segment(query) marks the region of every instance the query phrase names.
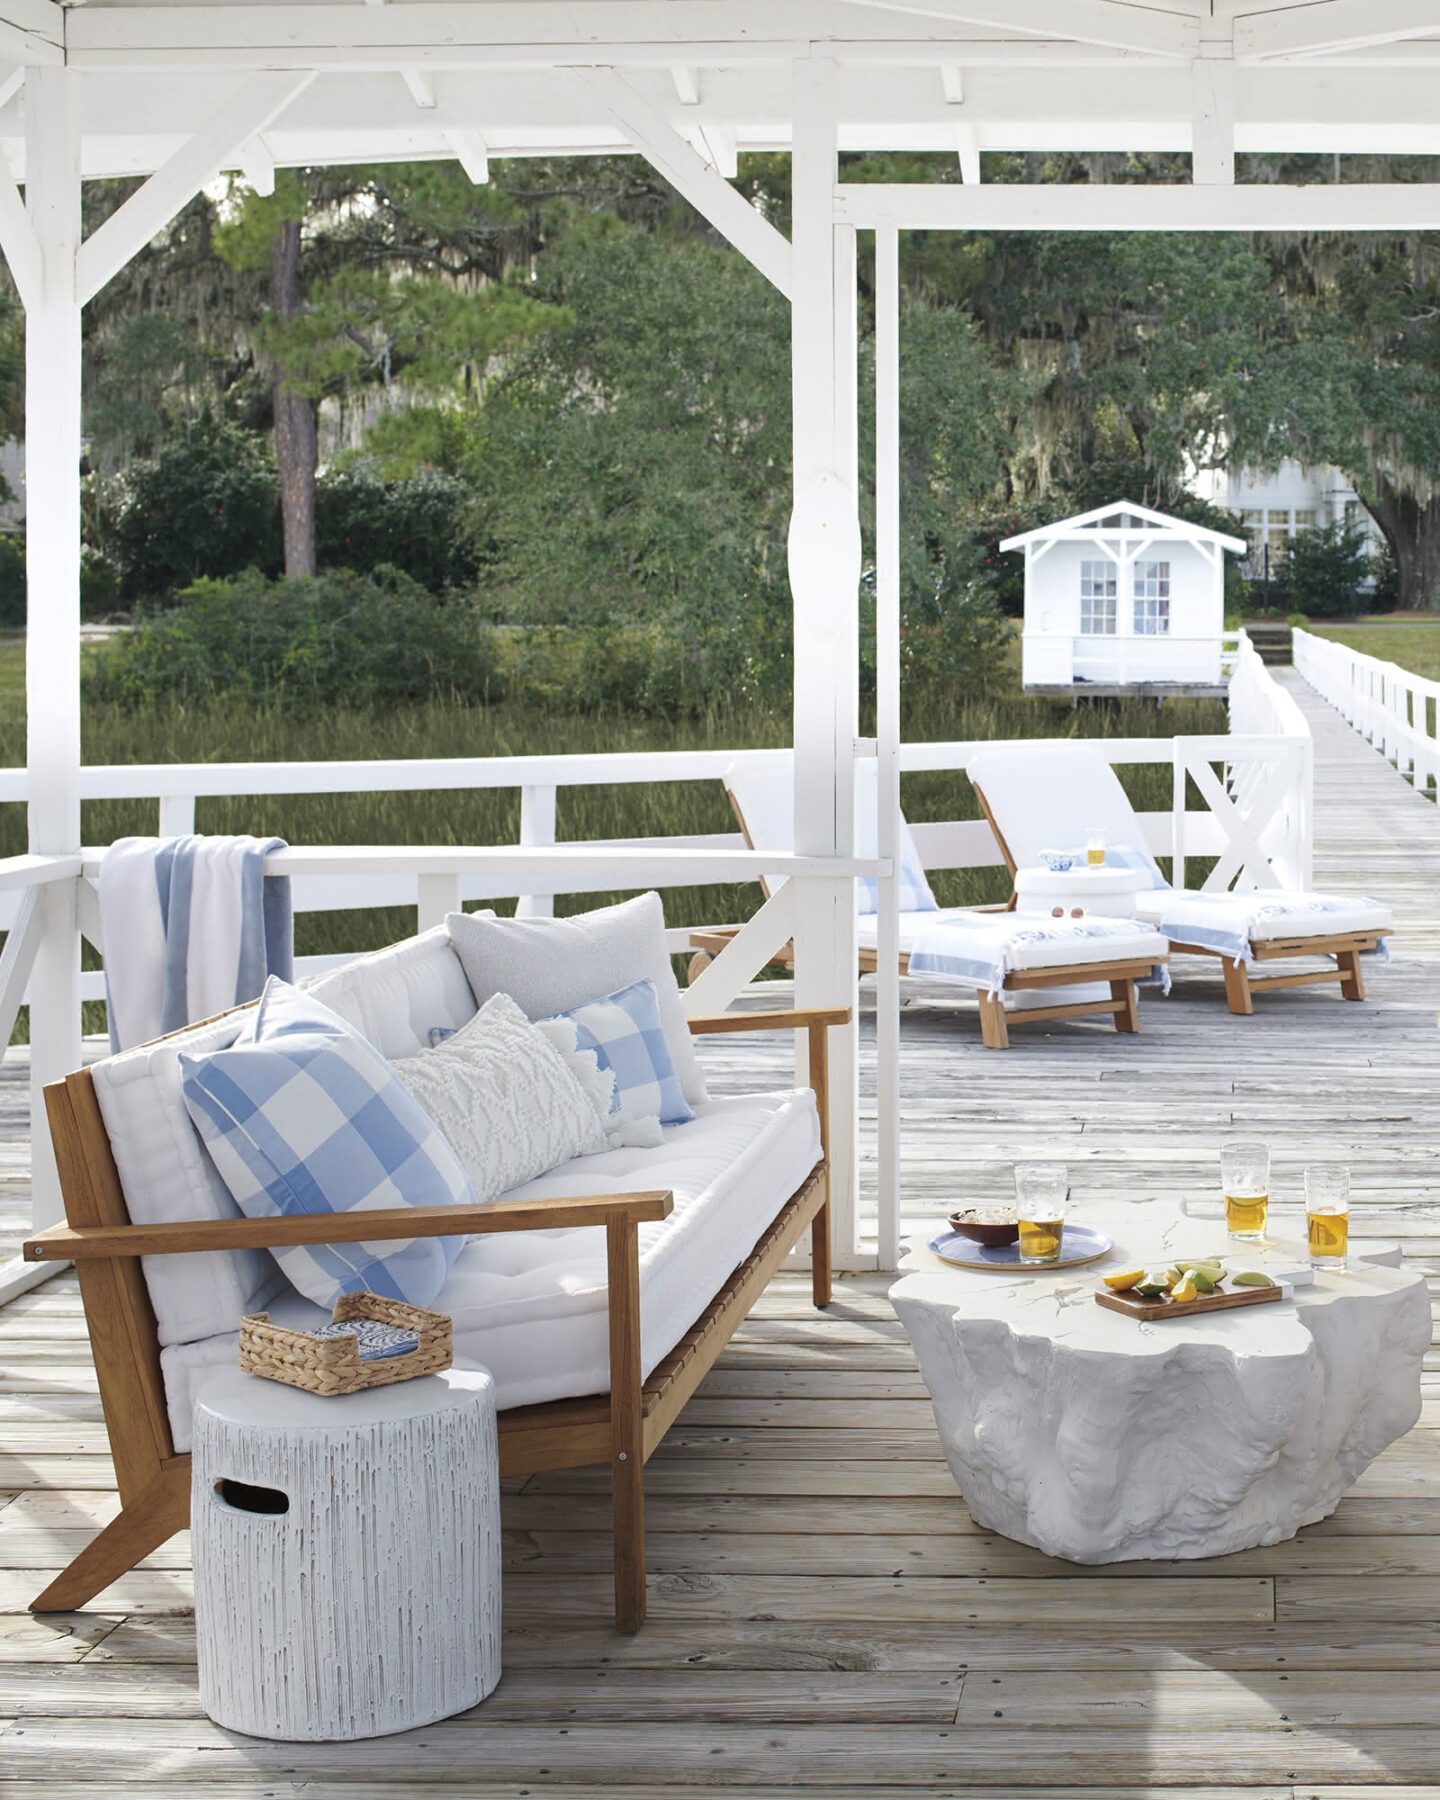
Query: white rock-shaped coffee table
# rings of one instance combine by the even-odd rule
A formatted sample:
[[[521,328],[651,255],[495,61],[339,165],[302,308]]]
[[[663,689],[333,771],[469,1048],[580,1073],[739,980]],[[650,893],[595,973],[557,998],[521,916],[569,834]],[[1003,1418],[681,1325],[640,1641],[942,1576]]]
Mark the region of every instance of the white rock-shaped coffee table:
[[[1283,1302],[1145,1325],[1101,1308],[1092,1298],[1104,1272],[1125,1267],[1164,1266],[1180,1255],[1221,1254],[1230,1269],[1302,1264],[1306,1250],[1294,1242],[1251,1248],[1228,1241],[1219,1223],[1189,1219],[1159,1201],[1072,1207],[1072,1221],[1096,1226],[1115,1238],[1117,1250],[1100,1263],[1051,1274],[973,1272],[943,1264],[916,1243],[890,1296],[917,1353],[950,1467],[976,1522],[1054,1555],[1085,1563],[1212,1556],[1283,1540],[1330,1513],[1374,1456],[1415,1424],[1420,1414],[1420,1372],[1432,1333],[1428,1291],[1420,1273],[1356,1262],[1346,1274],[1324,1275]]]

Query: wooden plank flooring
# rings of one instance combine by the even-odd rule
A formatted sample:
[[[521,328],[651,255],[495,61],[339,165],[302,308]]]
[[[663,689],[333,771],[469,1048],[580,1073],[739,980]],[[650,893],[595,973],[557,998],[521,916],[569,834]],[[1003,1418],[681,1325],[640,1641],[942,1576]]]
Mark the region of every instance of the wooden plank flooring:
[[[815,1314],[799,1276],[774,1283],[649,1467],[650,1622],[631,1640],[610,1631],[606,1477],[594,1470],[536,1476],[506,1493],[506,1674],[497,1694],[471,1715],[360,1747],[263,1744],[217,1730],[197,1707],[187,1541],[180,1537],[78,1616],[32,1620],[25,1603],[115,1510],[108,1452],[73,1276],[63,1275],[0,1311],[0,1787],[18,1800],[77,1800],[149,1786],[170,1800],[293,1795],[322,1800],[426,1797],[658,1800],[699,1793],[754,1800],[783,1788],[888,1800],[919,1792],[978,1800],[1123,1795],[1129,1800],[1440,1800],[1440,1348],[1431,1353],[1423,1423],[1376,1462],[1334,1516],[1289,1543],[1212,1562],[1075,1568],[976,1528],[944,1465],[910,1350],[875,1275],[843,1277],[828,1313]],[[1180,963],[1172,998],[1146,1000],[1138,1040],[1083,1022],[1016,1030],[1009,1054],[984,1052],[973,1007],[917,986],[902,1021],[905,1205],[917,1227],[962,1197],[1003,1195],[1016,1156],[1057,1152],[1073,1165],[1077,1194],[1211,1196],[1218,1139],[1242,1127],[1272,1142],[1280,1207],[1298,1207],[1300,1167],[1314,1156],[1352,1163],[1358,1228],[1395,1238],[1440,1289],[1440,1190],[1435,1173],[1440,1038],[1440,817],[1298,682],[1317,737],[1317,885],[1388,896],[1400,918],[1393,963],[1370,970],[1371,1000],[1361,1008],[1306,989],[1262,999],[1252,1020],[1231,1019],[1212,963]],[[0,1233],[20,1230],[25,1174],[23,1058],[0,1069]],[[716,1088],[763,1087],[784,1078],[787,1041],[703,1040]]]

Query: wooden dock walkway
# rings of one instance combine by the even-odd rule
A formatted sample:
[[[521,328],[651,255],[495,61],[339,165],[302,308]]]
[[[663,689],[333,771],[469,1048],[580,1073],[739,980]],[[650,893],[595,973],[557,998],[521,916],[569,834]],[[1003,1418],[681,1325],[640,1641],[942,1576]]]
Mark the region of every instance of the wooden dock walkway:
[[[875,1275],[844,1279],[827,1314],[814,1313],[798,1278],[775,1283],[653,1460],[648,1486],[651,1619],[634,1640],[610,1632],[606,1481],[600,1470],[535,1477],[506,1497],[506,1673],[497,1694],[472,1714],[405,1736],[350,1747],[267,1744],[218,1731],[198,1711],[186,1544],[179,1539],[78,1616],[35,1622],[24,1605],[114,1509],[106,1440],[73,1276],[63,1275],[0,1312],[0,1788],[16,1800],[74,1800],[146,1787],[176,1800],[255,1796],[379,1800],[717,1796],[754,1800],[779,1788],[865,1796],[1191,1795],[1198,1800],[1440,1800],[1440,1353],[1432,1353],[1422,1425],[1378,1460],[1334,1517],[1289,1543],[1212,1562],[1075,1568],[976,1529],[951,1483],[908,1346]],[[1394,962],[1373,969],[1364,1007],[1306,989],[1264,998],[1252,1020],[1230,1017],[1212,963],[1180,963],[1173,996],[1143,1004],[1143,1036],[1125,1040],[1088,1021],[1016,1031],[1010,1054],[983,1052],[974,1011],[918,989],[902,1021],[906,1204],[917,1225],[959,1199],[1004,1194],[1015,1157],[1057,1151],[1073,1166],[1076,1194],[1211,1194],[1219,1138],[1242,1129],[1272,1142],[1280,1206],[1297,1206],[1302,1162],[1333,1157],[1352,1164],[1359,1228],[1393,1236],[1440,1281],[1437,1093],[1440,1089],[1440,816],[1299,683],[1296,690],[1317,735],[1317,884],[1389,896],[1401,915]],[[787,1051],[705,1040],[717,1086],[772,1082]],[[19,1071],[0,1083],[0,1198],[24,1182]]]

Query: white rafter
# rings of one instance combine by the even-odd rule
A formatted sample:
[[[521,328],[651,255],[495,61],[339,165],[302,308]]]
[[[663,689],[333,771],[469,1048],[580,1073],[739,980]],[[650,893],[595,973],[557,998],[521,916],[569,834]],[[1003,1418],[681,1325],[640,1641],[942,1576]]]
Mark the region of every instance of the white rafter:
[[[853,0],[854,4],[892,12],[942,19],[1004,31],[1092,44],[1118,50],[1135,50],[1180,58],[1193,55],[1198,45],[1197,20],[1143,6],[1132,6],[1124,0]]]
[[[237,150],[278,118],[288,105],[314,78],[312,71],[254,74],[224,106],[83,242],[76,255],[76,292],[82,304],[90,299],[175,216],[194,194],[236,157]]]
[[[1340,53],[1440,35],[1440,13],[1431,0],[1314,0],[1309,4],[1277,10],[1255,11],[1234,21],[1234,44],[1237,58],[1246,61]]]
[[[788,298],[791,285],[791,250],[789,242],[704,159],[676,131],[662,113],[611,68],[577,72],[586,87],[640,153]]]
[[[487,185],[490,179],[489,147],[482,133],[474,129],[449,129],[446,135],[458,161],[473,185]]]

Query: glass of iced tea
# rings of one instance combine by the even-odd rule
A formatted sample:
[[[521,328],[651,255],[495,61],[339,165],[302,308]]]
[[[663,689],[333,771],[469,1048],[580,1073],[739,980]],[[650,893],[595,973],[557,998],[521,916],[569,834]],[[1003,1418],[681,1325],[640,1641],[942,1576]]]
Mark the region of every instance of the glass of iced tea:
[[[1060,1256],[1068,1191],[1068,1173],[1065,1165],[1049,1163],[1022,1163],[1015,1166],[1020,1262],[1032,1265],[1057,1262]]]
[[[1308,1166],[1304,1172],[1309,1255],[1312,1266],[1318,1270],[1345,1271],[1348,1244],[1349,1170],[1345,1166]]]
[[[1106,842],[1104,832],[1093,828],[1086,835],[1087,867],[1099,867],[1104,865],[1106,860]]]
[[[1269,1149],[1263,1142],[1233,1141],[1222,1144],[1221,1152],[1221,1172],[1226,1211],[1227,1234],[1237,1239],[1256,1240],[1263,1238],[1267,1223],[1269,1179]]]

